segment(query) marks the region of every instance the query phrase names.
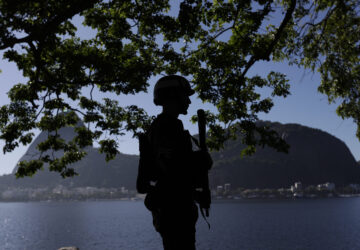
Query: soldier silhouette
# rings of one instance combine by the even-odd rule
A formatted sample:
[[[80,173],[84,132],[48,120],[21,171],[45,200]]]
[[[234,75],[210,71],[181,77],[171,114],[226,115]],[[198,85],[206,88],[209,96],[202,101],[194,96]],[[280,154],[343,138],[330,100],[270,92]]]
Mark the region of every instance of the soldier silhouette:
[[[183,77],[175,75],[171,75],[160,78],[154,88],[154,101],[155,105],[160,105],[163,109],[153,122],[150,128],[140,141],[140,154],[139,171],[137,181],[137,188],[139,193],[147,193],[145,200],[145,205],[152,213],[154,226],[156,230],[162,237],[164,249],[169,250],[179,249],[186,250],[190,250],[195,249],[195,227],[198,217],[198,209],[195,201],[198,201],[196,188],[198,183],[198,177],[201,169],[206,169],[206,175],[212,164],[211,157],[207,151],[192,151],[192,140],[188,131],[184,129],[182,122],[177,118],[181,114],[186,115],[188,108],[191,103],[189,96],[195,93],[191,88],[189,82]],[[209,208],[210,204],[205,204],[205,207]]]

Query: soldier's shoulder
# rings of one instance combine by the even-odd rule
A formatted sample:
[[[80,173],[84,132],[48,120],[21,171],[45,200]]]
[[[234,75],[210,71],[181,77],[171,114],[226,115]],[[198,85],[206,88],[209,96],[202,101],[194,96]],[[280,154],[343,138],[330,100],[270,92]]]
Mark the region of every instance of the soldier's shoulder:
[[[183,125],[181,121],[181,120],[178,119],[165,114],[159,114],[155,119],[152,124],[151,127],[153,131],[153,129],[158,130],[156,129],[165,130],[175,130],[179,129],[183,130]]]

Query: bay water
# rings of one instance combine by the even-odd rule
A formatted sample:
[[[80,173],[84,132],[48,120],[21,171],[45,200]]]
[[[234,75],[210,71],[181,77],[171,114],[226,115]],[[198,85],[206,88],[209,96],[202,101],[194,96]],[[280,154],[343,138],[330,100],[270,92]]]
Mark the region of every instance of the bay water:
[[[360,198],[332,198],[330,199],[276,200],[255,201],[251,200],[229,201],[215,201],[212,206],[211,215],[209,219],[211,226],[210,231],[200,215],[197,225],[197,250],[209,250],[296,249],[360,249]],[[76,246],[83,250],[103,250],[107,249],[142,250],[162,249],[161,238],[153,229],[151,214],[146,209],[141,201],[69,201],[65,202],[28,202],[0,203],[0,250],[7,250],[36,249],[43,250],[54,250],[64,246]]]

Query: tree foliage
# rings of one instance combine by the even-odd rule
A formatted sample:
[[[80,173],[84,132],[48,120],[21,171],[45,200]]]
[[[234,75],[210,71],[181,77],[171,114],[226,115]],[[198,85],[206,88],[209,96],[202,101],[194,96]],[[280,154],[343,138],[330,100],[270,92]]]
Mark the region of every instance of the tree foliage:
[[[34,174],[46,162],[51,170],[60,172],[63,177],[75,175],[69,164],[82,159],[85,154],[84,148],[99,140],[100,150],[110,159],[116,155],[118,146],[114,136],[122,136],[126,130],[135,134],[149,125],[151,119],[144,110],[134,105],[121,107],[116,100],[108,99],[98,100],[93,97],[93,90],[104,93],[131,94],[147,91],[149,78],[161,74],[180,74],[190,79],[202,101],[213,104],[218,112],[214,113],[208,112],[209,126],[209,147],[219,149],[227,139],[241,135],[242,140],[248,147],[244,153],[252,153],[256,146],[268,145],[282,151],[287,151],[287,144],[270,128],[256,125],[258,112],[269,112],[273,104],[271,97],[262,97],[259,93],[259,88],[272,88],[272,96],[286,97],[289,93],[289,84],[284,73],[269,71],[267,77],[249,76],[248,71],[257,61],[285,61],[320,72],[322,80],[319,90],[329,97],[329,101],[341,100],[337,113],[344,118],[352,118],[360,126],[359,7],[359,1],[305,0],[212,0],[187,0],[171,2],[167,0],[28,0],[0,0],[0,47],[4,59],[15,63],[26,78],[26,82],[15,84],[8,94],[11,104],[0,107],[0,139],[5,141],[4,152],[11,152],[21,144],[31,143],[36,128],[50,133],[48,139],[37,146],[41,153],[34,161],[20,163],[16,176],[21,177]],[[97,35],[90,38],[78,37],[73,16],[82,16],[84,25],[93,29]],[[80,118],[87,124],[94,125],[76,127],[77,136],[71,141],[64,140],[58,133],[59,129],[66,126],[76,126]],[[52,150],[65,152],[61,158],[51,156]],[[175,15],[168,11],[178,3]],[[356,134],[360,139],[360,128]]]

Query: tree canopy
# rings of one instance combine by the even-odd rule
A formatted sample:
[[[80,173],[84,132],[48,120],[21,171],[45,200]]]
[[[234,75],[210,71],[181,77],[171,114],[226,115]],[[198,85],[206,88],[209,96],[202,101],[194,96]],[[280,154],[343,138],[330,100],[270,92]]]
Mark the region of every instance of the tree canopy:
[[[243,153],[253,153],[256,146],[270,146],[280,151],[288,151],[284,140],[270,128],[256,125],[258,112],[269,112],[273,104],[271,97],[261,98],[259,88],[272,88],[272,96],[286,97],[289,93],[289,82],[282,72],[268,72],[267,77],[249,76],[248,71],[257,61],[283,61],[320,72],[321,80],[319,91],[327,95],[330,102],[341,101],[337,111],[342,118],[352,118],[358,127],[357,135],[360,139],[360,50],[359,1],[321,0],[312,1],[308,0],[187,0],[171,3],[167,0],[28,0],[0,0],[0,48],[4,59],[15,63],[27,81],[15,84],[9,92],[10,104],[0,107],[0,139],[5,141],[4,152],[11,152],[21,144],[32,143],[35,128],[49,132],[48,139],[38,145],[40,153],[33,161],[21,162],[16,175],[20,177],[32,175],[46,163],[51,171],[59,171],[64,178],[76,174],[69,164],[81,160],[86,153],[84,149],[98,139],[101,151],[110,159],[116,155],[118,145],[112,136],[122,136],[127,130],[135,135],[148,126],[152,118],[142,109],[134,105],[123,107],[115,100],[108,98],[101,100],[93,98],[93,90],[106,93],[131,94],[147,91],[149,78],[161,74],[180,74],[190,79],[201,100],[213,104],[217,109],[216,114],[208,111],[209,129],[209,148],[219,149],[227,139],[240,135],[244,144],[249,146]],[[73,19],[76,15],[84,19],[83,25],[90,27],[96,32],[96,36],[89,38],[78,37]],[[74,126],[78,135],[71,141],[64,140],[58,133],[59,129],[68,126]],[[55,157],[49,152],[60,150],[64,152],[62,158]],[[176,14],[169,14],[170,7],[179,3]],[[80,118],[87,126],[76,126]],[[228,34],[229,39],[222,39],[223,34]],[[111,137],[103,137],[106,131]]]

